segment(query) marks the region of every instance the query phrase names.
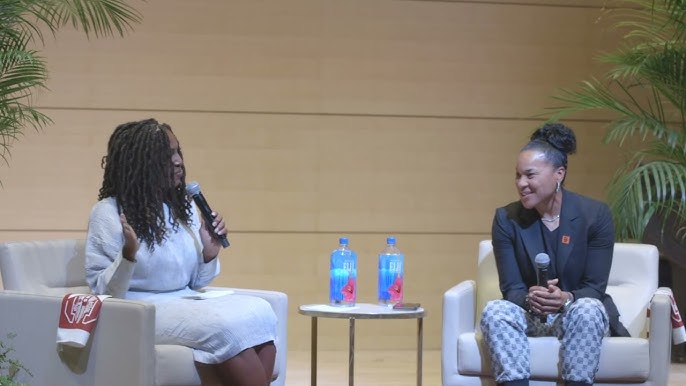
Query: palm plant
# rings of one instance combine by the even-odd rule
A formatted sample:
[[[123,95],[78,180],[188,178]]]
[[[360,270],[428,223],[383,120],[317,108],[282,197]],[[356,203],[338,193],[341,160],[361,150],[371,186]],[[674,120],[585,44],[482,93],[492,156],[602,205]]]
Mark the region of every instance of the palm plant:
[[[68,24],[84,32],[87,37],[98,37],[118,35],[122,36],[131,28],[132,24],[140,22],[142,16],[123,0],[0,0],[0,157],[8,164],[9,148],[26,127],[39,129],[50,123],[50,118],[33,107],[31,95],[35,91],[46,87],[48,73],[45,61],[39,54],[35,46],[44,43],[44,32],[54,33],[60,28]]]
[[[618,3],[619,7],[610,11],[615,20],[613,25],[623,31],[623,43],[619,49],[600,55],[599,60],[611,66],[603,78],[584,81],[575,89],[564,89],[553,98],[564,103],[553,109],[552,121],[571,114],[591,110],[599,110],[611,114],[604,142],[617,144],[620,148],[632,150],[629,160],[618,169],[608,188],[608,201],[612,210],[619,239],[642,239],[647,226],[657,218],[662,226],[668,218],[675,225],[683,224],[686,217],[686,0],[624,0]]]

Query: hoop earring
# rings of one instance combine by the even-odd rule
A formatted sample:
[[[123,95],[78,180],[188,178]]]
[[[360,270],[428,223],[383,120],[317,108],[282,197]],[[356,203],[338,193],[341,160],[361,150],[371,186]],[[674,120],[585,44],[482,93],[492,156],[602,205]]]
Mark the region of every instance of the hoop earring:
[[[561,182],[559,181],[557,181],[556,193],[560,191],[561,187]]]

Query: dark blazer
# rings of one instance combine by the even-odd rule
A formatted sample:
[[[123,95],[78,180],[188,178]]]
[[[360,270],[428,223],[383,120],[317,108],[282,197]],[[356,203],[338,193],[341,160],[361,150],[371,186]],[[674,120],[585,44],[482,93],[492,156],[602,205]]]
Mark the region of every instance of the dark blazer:
[[[630,336],[619,320],[619,313],[611,298],[605,291],[612,262],[614,243],[614,228],[609,207],[602,202],[565,190],[562,195],[562,199],[555,265],[559,280],[558,286],[564,291],[572,292],[575,299],[589,297],[601,300],[605,307],[610,320],[610,328],[613,336]],[[537,285],[537,274],[534,257],[545,250],[539,215],[535,209],[525,209],[520,202],[516,201],[496,210],[492,227],[492,240],[503,298],[523,307],[529,286]]]

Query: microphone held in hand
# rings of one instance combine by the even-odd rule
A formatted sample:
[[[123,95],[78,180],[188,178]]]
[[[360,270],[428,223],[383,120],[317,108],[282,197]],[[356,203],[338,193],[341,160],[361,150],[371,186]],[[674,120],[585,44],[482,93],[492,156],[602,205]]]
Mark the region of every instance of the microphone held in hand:
[[[537,269],[538,285],[544,287],[548,287],[547,283],[548,279],[548,270],[550,263],[550,259],[548,254],[544,253],[540,253],[535,256],[535,261]]]
[[[193,199],[211,230],[211,225],[215,218],[212,215],[212,211],[204,197],[197,182],[193,181],[186,184],[186,193]],[[225,235],[216,235],[219,240],[224,248],[227,248],[230,244]]]
[[[548,254],[544,253],[540,253],[535,256],[535,260],[537,271],[538,286],[549,288],[547,283],[548,279],[548,270],[550,263],[550,258]],[[545,316],[541,316],[540,319],[542,323],[546,323],[547,317]]]

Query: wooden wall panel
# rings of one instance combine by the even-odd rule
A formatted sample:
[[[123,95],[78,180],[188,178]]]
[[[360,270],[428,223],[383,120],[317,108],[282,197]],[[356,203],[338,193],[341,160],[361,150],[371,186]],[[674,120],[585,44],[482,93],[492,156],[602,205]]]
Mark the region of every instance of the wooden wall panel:
[[[535,6],[511,4],[459,2],[370,1],[366,0],[214,1],[154,0],[140,7],[145,11],[145,20],[128,39],[87,40],[71,31],[60,32],[57,42],[49,42],[45,50],[53,73],[50,83],[52,92],[41,97],[41,106],[172,110],[299,112],[486,117],[530,117],[553,103],[548,96],[558,87],[571,85],[589,76],[596,67],[591,58],[615,40],[595,23],[603,13],[599,8]]]
[[[190,178],[199,180],[211,205],[227,216],[233,244],[217,284],[277,289],[289,293],[291,305],[291,333],[301,338],[310,324],[295,312],[297,304],[325,301],[329,253],[339,235],[348,234],[360,255],[362,301],[373,300],[375,258],[386,234],[396,234],[408,256],[408,299],[422,301],[433,316],[427,323],[427,347],[439,347],[441,294],[457,281],[473,277],[477,240],[488,238],[494,208],[516,199],[513,181],[514,158],[535,122],[521,121],[418,119],[376,117],[167,113],[162,117],[174,127],[185,154]],[[6,188],[0,192],[3,201],[20,204],[0,206],[0,240],[42,238],[83,237],[90,207],[95,201],[101,178],[100,160],[108,136],[115,124],[130,118],[129,112],[89,111],[71,116],[62,110],[52,112],[57,125],[40,134],[30,133],[17,145],[11,167],[2,171]],[[602,189],[618,157],[610,157],[600,143],[598,125],[578,125],[580,154],[570,159],[569,186],[573,189],[602,199]],[[381,345],[388,345],[412,327],[398,323],[398,330],[385,331]],[[323,328],[321,333],[333,342],[346,343],[335,331]],[[374,326],[359,336],[378,333]],[[64,120],[73,122],[65,128]]]
[[[282,290],[290,295],[289,343],[292,348],[307,349],[310,321],[296,312],[298,304],[326,301],[328,257],[339,236],[348,235],[360,256],[360,301],[374,301],[376,256],[387,234],[395,234],[408,258],[407,299],[422,302],[429,312],[425,332],[425,348],[440,348],[441,295],[448,287],[474,276],[478,240],[489,238],[493,209],[515,199],[514,163],[517,152],[541,120],[531,117],[552,103],[548,96],[558,87],[571,85],[600,70],[591,57],[617,40],[596,24],[601,11],[588,2],[494,1],[291,0],[287,1],[153,0],[138,4],[146,20],[124,39],[87,40],[73,31],[63,31],[44,48],[51,74],[49,90],[38,94],[37,105],[56,122],[41,133],[29,132],[15,144],[9,166],[1,168],[0,241],[85,236],[88,215],[101,181],[100,163],[110,133],[118,123],[152,117],[172,125],[183,147],[190,179],[199,181],[210,203],[228,218],[232,248],[222,254],[223,272],[214,284]],[[570,158],[568,188],[601,199],[606,184],[621,159],[615,148],[601,144],[604,122],[585,119],[571,122],[579,138],[579,154]],[[413,348],[415,323],[358,323],[361,348]],[[344,348],[347,344],[347,328],[329,320],[320,324],[322,348]]]
[[[10,167],[0,173],[6,187],[0,194],[4,202],[26,202],[38,216],[26,216],[27,205],[7,205],[0,208],[0,229],[23,230],[63,229],[80,231],[86,227],[89,209],[96,200],[102,176],[100,164],[109,134],[119,122],[154,116],[171,125],[178,137],[185,156],[189,180],[197,180],[212,205],[227,216],[231,228],[238,231],[264,232],[366,232],[471,233],[489,231],[493,208],[515,199],[514,166],[516,154],[538,122],[528,121],[399,118],[385,117],[184,113],[151,113],[112,111],[86,111],[78,114],[60,110],[50,112],[56,124],[42,133],[28,133],[15,147]],[[621,160],[600,143],[602,131],[597,124],[580,123],[575,126],[579,137],[579,154],[570,158],[569,186],[601,199],[607,177]]]
[[[495,4],[495,5],[510,4],[521,6],[542,6],[565,7],[573,7],[577,8],[582,7],[597,8],[601,6],[606,7],[608,3],[612,3],[612,0],[532,0],[396,0],[399,1],[434,2],[472,3]]]

